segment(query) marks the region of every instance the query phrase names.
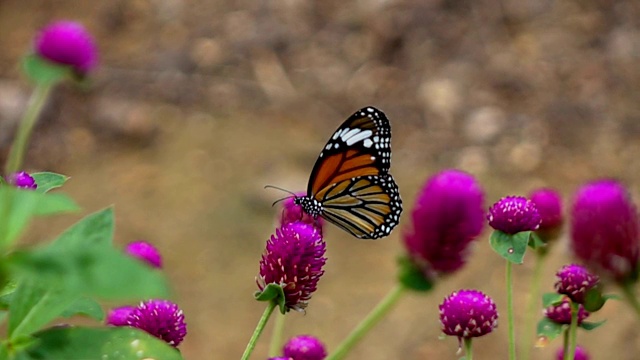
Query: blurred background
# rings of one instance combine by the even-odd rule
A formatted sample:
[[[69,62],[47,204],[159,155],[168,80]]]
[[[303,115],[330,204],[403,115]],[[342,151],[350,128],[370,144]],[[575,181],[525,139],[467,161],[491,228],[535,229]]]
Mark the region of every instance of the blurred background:
[[[54,19],[80,20],[98,39],[101,61],[88,89],[60,85],[42,115],[28,153],[27,170],[49,170],[72,176],[64,190],[80,202],[85,214],[115,204],[118,245],[143,238],[159,246],[176,299],[185,311],[190,332],[181,348],[186,359],[238,359],[265,306],[253,300],[258,263],[279,211],[270,204],[283,194],[262,188],[269,183],[295,191],[305,189],[309,173],[324,143],[342,121],[361,106],[373,105],[385,111],[393,126],[393,172],[406,205],[401,224],[391,236],[378,241],[360,241],[333,226],[326,230],[329,261],[306,314],[287,314],[286,337],[304,333],[316,335],[332,350],[394,284],[402,233],[407,227],[416,192],[429,176],[444,168],[459,168],[474,174],[486,189],[486,207],[506,194],[524,195],[538,186],[559,188],[568,203],[577,186],[593,178],[614,177],[625,182],[638,200],[640,137],[640,3],[636,1],[587,0],[571,1],[533,0],[393,0],[307,1],[142,0],[70,1],[0,0],[0,158],[4,163],[14,131],[32,90],[18,66],[38,29]],[[474,342],[479,359],[507,359],[506,309],[503,262],[488,249],[488,229],[476,244],[465,269],[441,281],[428,296],[409,294],[352,353],[352,359],[456,359],[457,340],[439,340],[438,303],[453,290],[476,287],[495,298],[503,320],[495,333]],[[626,303],[610,302],[590,320],[609,320],[595,332],[579,334],[578,341],[597,359],[639,359],[640,327]],[[542,291],[552,291],[555,270],[572,259],[565,237],[555,246],[544,271]],[[26,240],[32,242],[50,238],[79,218],[81,214],[37,223]],[[523,319],[532,264],[532,257],[515,271],[518,321]],[[560,340],[535,351],[535,359],[554,359]],[[255,351],[253,359],[266,359],[270,326]]]

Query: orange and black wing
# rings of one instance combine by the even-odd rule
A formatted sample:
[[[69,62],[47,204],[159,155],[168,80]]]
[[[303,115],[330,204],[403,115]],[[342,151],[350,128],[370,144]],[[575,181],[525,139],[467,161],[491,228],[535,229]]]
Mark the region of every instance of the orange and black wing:
[[[335,183],[319,192],[316,197],[322,204],[323,208],[322,217],[359,238],[366,239],[375,239],[389,235],[393,228],[398,224],[400,215],[402,211],[402,204],[397,185],[390,174],[375,176],[361,176]]]
[[[375,176],[387,174],[390,167],[391,150],[390,145],[391,132],[389,121],[383,112],[373,107],[365,107],[352,115],[336,130],[321,152],[312,171],[307,188],[307,195],[312,198],[323,189],[346,180],[361,176]]]

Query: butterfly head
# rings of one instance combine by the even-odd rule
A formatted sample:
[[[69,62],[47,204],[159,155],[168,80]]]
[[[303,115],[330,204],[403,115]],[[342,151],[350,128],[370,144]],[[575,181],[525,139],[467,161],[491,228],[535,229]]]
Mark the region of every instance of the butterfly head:
[[[295,204],[301,206],[304,212],[314,218],[316,218],[322,214],[323,208],[321,203],[315,199],[308,196],[297,196],[293,199]]]

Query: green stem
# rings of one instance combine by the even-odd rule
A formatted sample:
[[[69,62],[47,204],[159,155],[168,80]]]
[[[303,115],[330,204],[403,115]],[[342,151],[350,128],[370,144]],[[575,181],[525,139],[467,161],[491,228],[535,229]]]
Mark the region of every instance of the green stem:
[[[282,344],[283,333],[285,320],[285,315],[278,313],[280,314],[276,314],[276,317],[270,344],[268,355],[271,357],[275,357],[279,356]]]
[[[472,352],[472,339],[474,338],[464,338],[465,354],[465,360],[472,360],[473,357]]]
[[[565,359],[574,359],[576,346],[578,314],[579,304],[572,302],[571,305],[571,323],[568,331],[569,335],[568,349],[565,351],[566,355]]]
[[[366,317],[356,327],[336,349],[333,353],[328,356],[325,360],[336,360],[343,359],[347,354],[394,306],[406,289],[402,284],[397,284]]]
[[[625,283],[621,284],[621,289],[622,287],[623,294],[627,301],[632,307],[639,318],[640,320],[640,303],[634,292],[633,285],[630,281]]]
[[[26,111],[18,126],[16,137],[12,145],[5,169],[7,175],[16,172],[21,169],[29,138],[40,114],[47,100],[53,84],[37,84],[32,94]]]
[[[545,257],[545,253],[535,251],[536,257],[531,283],[530,296],[525,319],[524,336],[522,340],[522,351],[521,355],[523,360],[530,360],[532,345],[534,338],[535,323],[536,315],[539,314],[538,307],[539,302],[540,284],[543,265]]]
[[[568,355],[569,334],[569,330],[567,329],[563,331],[563,359],[568,359],[567,355]]]
[[[508,322],[509,344],[509,360],[515,360],[516,358],[515,328],[514,321],[513,289],[512,280],[512,263],[509,261],[507,261],[506,270],[507,303],[508,309],[507,308],[508,315]]]
[[[249,342],[242,356],[241,360],[248,360],[250,356],[254,349],[258,339],[263,331],[268,320],[270,316],[274,310],[276,306],[275,301],[269,301],[268,305],[259,321]]]

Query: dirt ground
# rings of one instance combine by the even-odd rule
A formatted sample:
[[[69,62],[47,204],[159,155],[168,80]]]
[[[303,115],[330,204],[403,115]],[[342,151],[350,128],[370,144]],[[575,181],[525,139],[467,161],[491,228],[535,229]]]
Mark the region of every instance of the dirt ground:
[[[117,244],[145,238],[158,246],[165,257],[165,269],[187,318],[189,333],[181,348],[186,359],[238,359],[264,307],[252,299],[259,258],[274,227],[277,211],[270,204],[282,194],[262,189],[267,183],[293,190],[304,190],[312,165],[329,135],[350,113],[371,104],[385,111],[393,124],[392,169],[406,206],[399,229],[380,241],[360,241],[334,227],[327,228],[328,264],[306,314],[287,314],[286,337],[307,332],[320,337],[332,350],[394,284],[403,228],[407,228],[415,193],[429,176],[444,168],[459,168],[476,175],[486,189],[487,207],[503,195],[522,194],[541,186],[556,187],[570,200],[577,186],[592,179],[611,177],[625,181],[638,201],[640,165],[640,1],[456,0],[251,1],[153,0],[70,1],[0,0],[0,160],[6,156],[14,127],[23,110],[31,90],[18,65],[37,29],[55,18],[79,19],[97,36],[102,61],[90,88],[59,87],[41,118],[28,155],[28,170],[53,170],[73,177],[65,189],[89,212],[114,204],[117,216]],[[488,248],[488,229],[476,244],[465,269],[441,281],[429,296],[409,294],[352,353],[351,359],[458,359],[456,339],[440,340],[437,306],[446,294],[461,288],[477,288],[494,297],[502,317],[497,332],[475,342],[477,359],[507,359],[504,265]],[[592,319],[609,321],[594,333],[579,333],[578,341],[597,359],[640,360],[640,323],[623,302],[611,302]],[[555,247],[544,270],[543,291],[552,291],[554,271],[572,259],[565,235]],[[70,217],[38,222],[25,241],[49,238],[79,217]],[[519,324],[524,316],[532,258],[515,272]],[[535,351],[534,359],[553,359],[558,341]],[[257,346],[253,359],[265,359],[270,329]]]

